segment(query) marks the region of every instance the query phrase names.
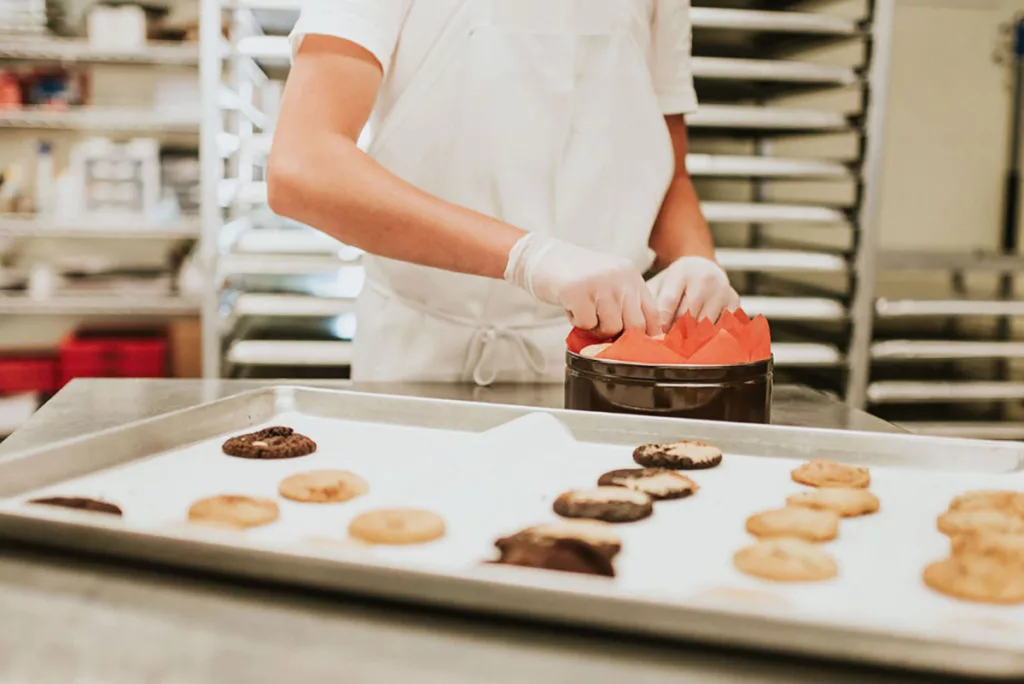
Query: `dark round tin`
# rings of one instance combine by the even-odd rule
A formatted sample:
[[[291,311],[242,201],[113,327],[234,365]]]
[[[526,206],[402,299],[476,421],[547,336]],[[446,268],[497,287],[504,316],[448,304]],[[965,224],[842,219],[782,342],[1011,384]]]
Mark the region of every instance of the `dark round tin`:
[[[746,364],[719,366],[693,365],[656,366],[588,358],[566,351],[565,408],[576,410],[754,423],[770,423],[773,376],[773,358]]]

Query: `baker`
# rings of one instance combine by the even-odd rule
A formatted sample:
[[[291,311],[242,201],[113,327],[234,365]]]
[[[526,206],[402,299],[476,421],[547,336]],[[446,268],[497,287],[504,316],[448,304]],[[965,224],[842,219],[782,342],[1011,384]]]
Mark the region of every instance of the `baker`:
[[[268,165],[269,203],[275,212],[317,228],[366,251],[366,284],[358,302],[353,378],[362,381],[537,382],[562,380],[566,323],[610,336],[631,328],[657,334],[685,310],[714,319],[740,301],[714,256],[712,239],[686,168],[687,134],[684,116],[698,107],[691,74],[690,0],[307,0],[292,34],[293,65],[285,90]],[[646,284],[642,275],[653,268],[659,272]]]

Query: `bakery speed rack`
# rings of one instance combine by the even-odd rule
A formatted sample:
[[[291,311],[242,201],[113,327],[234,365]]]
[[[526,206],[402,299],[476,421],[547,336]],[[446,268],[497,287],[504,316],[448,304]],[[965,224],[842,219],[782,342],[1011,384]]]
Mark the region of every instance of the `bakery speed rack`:
[[[838,393],[854,406],[864,406],[873,337],[876,262],[875,240],[880,158],[891,48],[893,0],[858,0],[844,4],[842,14],[832,2],[778,3],[743,0],[726,4],[712,0],[692,0],[693,71],[701,109],[687,118],[692,144],[687,166],[702,198],[705,216],[715,233],[719,259],[741,291],[745,309],[766,315],[773,322],[773,347],[780,376]]]
[[[873,296],[873,230],[877,171],[892,18],[892,0],[865,2],[858,18],[818,10],[769,9],[779,3],[733,2],[726,8],[695,0],[691,11],[694,46],[693,70],[702,108],[688,118],[692,140],[688,168],[701,187],[704,212],[716,232],[749,234],[740,241],[720,240],[719,258],[737,281],[746,281],[745,306],[770,316],[779,330],[775,353],[779,367],[862,404],[865,381],[847,370],[868,363]],[[323,340],[323,330],[343,327],[352,305],[350,294],[362,276],[358,261],[338,246],[294,247],[271,259],[254,244],[280,227],[266,212],[265,164],[275,113],[259,103],[269,85],[286,74],[289,54],[287,35],[297,17],[299,3],[289,0],[222,0],[204,3],[201,59],[204,81],[203,169],[218,182],[204,188],[204,252],[211,277],[220,284],[204,304],[204,365],[209,376],[238,375],[248,368],[281,363],[291,354],[298,372],[299,360],[346,364],[350,358],[349,339]],[[786,151],[793,142],[838,137],[854,137],[856,152],[843,158]],[[839,188],[845,196],[822,199],[775,196],[776,186],[799,184]],[[830,63],[816,57],[813,50],[830,45],[863,45],[859,59],[849,63]],[[271,338],[282,319],[316,330],[308,340]],[[837,108],[813,102],[815,95],[852,94],[858,106]],[[825,237],[793,243],[773,235],[775,228],[807,230]],[[843,250],[828,244],[835,235],[848,236]],[[318,285],[300,284],[300,273],[312,273]],[[234,96],[233,107],[224,107],[222,88]],[[227,50],[219,27],[227,24]],[[257,339],[245,339],[255,329]]]

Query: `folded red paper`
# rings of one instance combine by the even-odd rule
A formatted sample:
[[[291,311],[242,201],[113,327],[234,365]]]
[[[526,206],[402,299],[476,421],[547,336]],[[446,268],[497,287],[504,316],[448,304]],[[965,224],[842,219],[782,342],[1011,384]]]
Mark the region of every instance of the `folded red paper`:
[[[662,341],[652,338],[640,331],[627,331],[596,357],[603,360],[663,365],[689,364],[694,365],[732,365],[764,360],[771,356],[770,327],[762,314],[752,319],[742,310],[723,313],[716,324],[706,318],[699,321],[689,312],[677,319]],[[585,331],[574,329],[565,341],[569,350],[577,354],[587,346],[609,341]]]

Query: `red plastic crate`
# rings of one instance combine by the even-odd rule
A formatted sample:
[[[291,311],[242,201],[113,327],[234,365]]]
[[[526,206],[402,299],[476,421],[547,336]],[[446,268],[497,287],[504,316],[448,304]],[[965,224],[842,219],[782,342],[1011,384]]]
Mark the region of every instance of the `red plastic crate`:
[[[59,387],[59,367],[57,358],[52,355],[34,354],[14,354],[16,355],[0,356],[0,393],[39,392],[47,393],[56,391]]]
[[[149,378],[166,377],[167,359],[167,342],[163,332],[124,332],[80,330],[65,339],[60,346],[60,383],[64,384],[74,378],[118,377],[123,378]]]

